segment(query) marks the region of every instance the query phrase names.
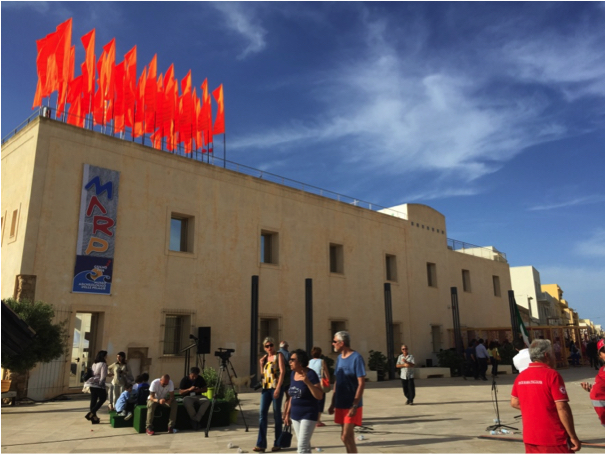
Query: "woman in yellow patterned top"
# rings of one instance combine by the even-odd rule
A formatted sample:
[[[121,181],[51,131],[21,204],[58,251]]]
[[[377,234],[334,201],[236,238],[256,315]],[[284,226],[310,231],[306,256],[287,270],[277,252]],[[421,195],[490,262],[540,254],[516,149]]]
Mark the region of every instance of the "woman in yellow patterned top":
[[[282,388],[283,381],[286,370],[284,356],[280,353],[276,351],[274,338],[266,337],[263,343],[266,353],[260,360],[260,367],[262,378],[262,388],[260,407],[259,431],[258,438],[254,452],[264,452],[267,448],[267,437],[268,417],[269,407],[273,402],[273,410],[275,426],[275,438],[272,452],[278,451],[282,448],[278,445],[278,440],[282,432],[282,419],[281,410],[283,393]]]

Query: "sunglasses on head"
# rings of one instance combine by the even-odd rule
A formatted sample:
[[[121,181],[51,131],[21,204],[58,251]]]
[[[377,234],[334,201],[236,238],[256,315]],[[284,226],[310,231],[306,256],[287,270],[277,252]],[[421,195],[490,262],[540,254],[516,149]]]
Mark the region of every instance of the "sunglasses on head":
[[[269,343],[265,345],[265,348],[269,348],[274,346],[274,345],[273,343]]]

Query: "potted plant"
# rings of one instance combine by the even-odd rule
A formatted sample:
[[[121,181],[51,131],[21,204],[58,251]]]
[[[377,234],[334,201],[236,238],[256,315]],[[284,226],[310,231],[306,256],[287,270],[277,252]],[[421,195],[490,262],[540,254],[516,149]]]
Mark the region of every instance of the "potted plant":
[[[460,376],[464,362],[464,358],[457,353],[455,349],[449,349],[447,350],[441,350],[436,354],[438,358],[438,363],[439,367],[446,367],[450,368],[451,376]]]
[[[238,415],[239,412],[236,409],[238,405],[239,401],[234,390],[231,388],[226,388],[224,395],[224,399],[228,407],[229,412],[230,416],[230,423],[237,423]]]
[[[383,381],[385,377],[385,373],[387,369],[387,357],[379,351],[370,350],[369,354],[368,363],[368,368],[372,371],[376,371],[378,381]]]

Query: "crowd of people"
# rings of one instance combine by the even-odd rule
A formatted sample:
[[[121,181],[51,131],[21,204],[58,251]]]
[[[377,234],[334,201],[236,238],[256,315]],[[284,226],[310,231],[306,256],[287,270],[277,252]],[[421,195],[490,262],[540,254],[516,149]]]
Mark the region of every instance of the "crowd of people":
[[[278,350],[274,338],[268,337],[262,342],[265,353],[259,360],[261,387],[258,436],[253,452],[265,452],[268,448],[269,408],[273,408],[274,438],[271,444],[271,452],[278,452],[285,447],[283,433],[290,433],[291,426],[297,438],[297,452],[308,453],[312,451],[311,439],[316,428],[326,426],[321,420],[327,398],[330,392],[329,415],[334,415],[334,422],[341,426],[341,440],[347,452],[357,452],[354,428],[362,425],[363,405],[366,371],[364,358],[351,347],[351,338],[347,331],[339,331],[333,337],[332,345],[337,357],[334,372],[334,383],[330,385],[331,374],[319,347],[313,347],[310,355],[302,349],[290,350],[287,341],[280,342]],[[555,370],[558,356],[550,340],[536,339],[528,347],[519,339],[508,345],[516,353],[512,361],[519,374],[512,389],[511,406],[521,411],[523,419],[523,439],[527,452],[574,452],[580,450],[581,444],[576,434],[564,382],[560,374]],[[109,408],[128,419],[132,418],[134,405],[147,405],[146,433],[154,436],[153,418],[158,405],[170,408],[168,432],[175,433],[177,410],[174,385],[169,375],[165,375],[148,383],[149,377],[146,373],[133,378],[124,353],[118,353],[116,362],[107,366],[107,351],[100,351],[95,359],[85,386],[91,390],[90,411],[84,416],[94,424],[99,424],[97,413],[107,399],[109,390]],[[203,395],[208,389],[198,367],[192,367],[189,374],[180,381],[179,392],[194,430],[201,429],[201,421],[211,402]],[[496,377],[501,356],[498,342],[492,341],[486,349],[483,339],[473,339],[465,351],[465,378],[468,374],[478,380],[487,380],[486,373],[490,362],[492,376]],[[406,405],[414,405],[415,393],[414,374],[415,360],[407,345],[402,345],[395,366],[399,370]],[[581,383],[582,388],[589,392],[591,401],[601,423],[604,427],[604,366],[602,365],[593,383]],[[604,363],[604,339],[595,342],[596,360],[590,364],[598,369],[599,362]],[[112,380],[107,386],[108,376]]]

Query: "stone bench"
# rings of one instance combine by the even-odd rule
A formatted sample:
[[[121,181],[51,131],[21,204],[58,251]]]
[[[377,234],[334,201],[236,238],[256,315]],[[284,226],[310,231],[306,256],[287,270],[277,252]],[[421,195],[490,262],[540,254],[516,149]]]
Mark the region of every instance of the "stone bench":
[[[124,416],[114,416],[116,426],[112,425],[114,427],[133,427],[136,432],[141,433],[145,433],[146,429],[147,405],[139,405],[135,407],[133,418],[129,421],[124,421]],[[214,408],[214,412],[211,423],[211,427],[221,427],[230,425],[230,404],[223,400],[216,400]],[[170,413],[170,408],[166,406],[157,406],[154,418],[154,430],[159,433],[168,431],[168,421]],[[178,402],[177,418],[175,423],[178,430],[191,430],[191,425],[189,416],[182,402]],[[210,411],[209,409],[203,417],[201,421],[201,425],[204,429],[207,424]]]

